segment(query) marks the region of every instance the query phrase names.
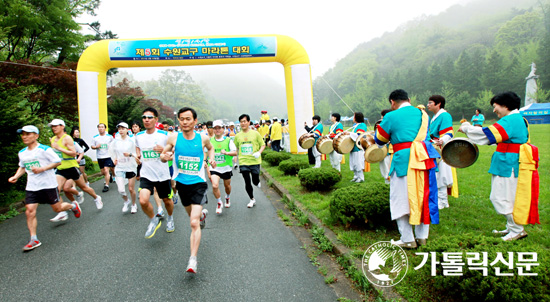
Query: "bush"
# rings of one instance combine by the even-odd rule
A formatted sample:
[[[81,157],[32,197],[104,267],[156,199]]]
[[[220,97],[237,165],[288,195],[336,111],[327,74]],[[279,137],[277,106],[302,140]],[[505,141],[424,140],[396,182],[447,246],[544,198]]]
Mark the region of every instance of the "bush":
[[[443,262],[442,257],[443,252],[447,253],[454,252],[462,253],[462,260],[465,264],[462,268],[462,276],[443,276],[441,263],[436,268],[436,276],[431,276],[431,260],[427,261],[425,265],[417,270],[410,270],[406,278],[414,282],[424,282],[421,280],[429,280],[435,290],[443,293],[447,297],[455,297],[459,301],[550,301],[550,278],[548,274],[550,267],[549,259],[550,255],[549,251],[529,242],[529,239],[511,242],[503,242],[500,238],[481,235],[463,234],[457,234],[456,236],[439,238],[432,241],[428,240],[428,244],[420,249],[421,252],[436,252],[439,261]],[[523,270],[527,273],[536,273],[538,276],[520,276],[518,272],[518,252],[525,252],[536,253],[538,266],[532,266],[530,271]],[[487,268],[487,276],[483,276],[482,271],[468,269],[474,267],[467,264],[472,257],[466,254],[476,252],[482,258],[482,252],[487,252],[487,264],[482,266]],[[496,258],[499,251],[505,260],[509,259],[508,252],[513,252],[513,269],[509,269],[500,261],[493,266],[490,265]],[[423,256],[409,257],[411,267],[418,266],[423,259]],[[500,273],[512,273],[512,276],[497,276],[495,267],[500,267]]]
[[[314,168],[302,169],[298,172],[298,176],[300,180],[301,185],[307,189],[311,191],[320,190],[328,190],[338,182],[342,179],[340,172],[333,168],[323,167],[321,168]]]
[[[291,155],[287,153],[283,152],[268,152],[264,157],[263,159],[271,165],[274,166],[278,166],[281,161],[286,160],[291,158]]]
[[[309,163],[306,161],[291,158],[280,162],[278,168],[281,171],[286,175],[296,175],[301,169],[305,169],[309,168]]]
[[[350,186],[336,190],[332,195],[330,202],[330,213],[333,218],[349,226],[351,224],[365,225],[366,224],[370,227],[375,228],[379,226],[387,226],[391,225],[391,218],[389,206],[389,186],[377,183],[361,183],[363,184]]]
[[[85,170],[87,173],[91,171],[94,171],[94,165],[93,160],[89,157],[85,155],[84,155],[83,159],[84,158],[86,162],[85,165]]]

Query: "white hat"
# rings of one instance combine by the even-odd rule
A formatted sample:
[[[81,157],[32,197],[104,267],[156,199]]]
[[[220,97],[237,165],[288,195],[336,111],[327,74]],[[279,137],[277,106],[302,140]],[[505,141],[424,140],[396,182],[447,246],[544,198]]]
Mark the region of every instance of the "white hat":
[[[65,122],[63,120],[59,119],[55,119],[47,125],[50,126],[48,127],[61,125],[65,126]]]
[[[32,133],[40,134],[38,128],[32,125],[27,125],[23,127],[22,128],[17,130],[17,133],[20,134],[23,132]]]
[[[128,124],[124,122],[120,122],[117,126],[117,128],[120,127],[129,128]]]
[[[229,126],[235,126],[234,122],[229,122]]]
[[[279,119],[277,117],[273,117],[273,121],[277,121]]]
[[[215,120],[213,123],[212,127],[218,127],[216,126],[223,127],[223,122],[220,120]]]

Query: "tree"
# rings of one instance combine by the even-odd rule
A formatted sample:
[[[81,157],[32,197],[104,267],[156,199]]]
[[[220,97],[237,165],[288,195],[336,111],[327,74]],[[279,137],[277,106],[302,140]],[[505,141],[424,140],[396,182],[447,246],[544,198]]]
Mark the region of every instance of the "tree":
[[[76,18],[84,13],[92,14],[99,4],[100,0],[37,0],[31,1],[19,0],[1,1],[0,6],[0,28],[5,28],[7,32],[0,42],[0,58],[7,61],[24,59],[30,61],[39,62],[53,55],[58,55],[57,63],[62,63],[64,58],[80,53],[84,49],[84,44],[87,39],[83,34],[79,33],[80,25],[76,22]]]

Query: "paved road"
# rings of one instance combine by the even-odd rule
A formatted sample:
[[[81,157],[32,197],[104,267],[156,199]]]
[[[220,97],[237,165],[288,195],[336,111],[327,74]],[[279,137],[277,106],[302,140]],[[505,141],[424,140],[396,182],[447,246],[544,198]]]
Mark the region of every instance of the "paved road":
[[[140,209],[136,215],[121,213],[122,202],[113,183],[109,192],[101,194],[105,204],[102,212],[96,209],[91,197],[87,195],[82,207],[84,212],[78,220],[71,215],[68,221],[56,224],[48,221],[55,214],[49,206],[41,205],[38,210],[38,237],[42,242],[42,246],[24,254],[21,249],[27,242],[29,237],[24,213],[0,224],[0,301],[34,300],[39,301],[150,301],[154,300],[191,301],[334,301],[338,298],[332,289],[324,283],[324,278],[310,262],[300,242],[278,218],[274,207],[264,193],[255,188],[257,206],[252,209],[245,208],[248,201],[241,175],[236,173],[233,178],[232,206],[221,215],[214,214],[216,204],[210,189],[207,221],[198,255],[198,274],[192,275],[185,272],[189,253],[189,219],[180,203],[175,206],[174,216],[176,228],[175,233],[166,233],[164,223],[152,239],[143,239],[148,220]],[[91,185],[97,192],[101,192],[102,182],[97,182]]]

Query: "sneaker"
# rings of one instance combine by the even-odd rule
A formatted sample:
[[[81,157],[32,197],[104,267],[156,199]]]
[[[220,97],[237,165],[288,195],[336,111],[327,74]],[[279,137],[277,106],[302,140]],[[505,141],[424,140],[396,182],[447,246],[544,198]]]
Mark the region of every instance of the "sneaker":
[[[175,228],[175,227],[174,223],[173,218],[169,219],[167,219],[166,233],[167,232],[169,233],[174,232]]]
[[[147,230],[144,237],[148,239],[151,238],[155,235],[156,231],[161,225],[162,223],[160,219],[157,218],[159,217],[154,217],[152,221],[149,224]]]
[[[102,191],[103,192],[108,192],[109,190],[109,186],[107,185],[105,185]]]
[[[68,215],[66,211],[62,211],[58,213],[54,218],[50,219],[51,222],[55,222],[66,221],[68,219]]]
[[[161,208],[160,207],[156,215],[156,217],[157,217],[161,219],[165,218],[164,217],[164,210]]]
[[[113,183],[114,182],[114,178],[111,173],[110,178],[110,183]]]
[[[254,207],[256,202],[253,198],[248,204],[247,207],[250,208]]]
[[[84,192],[80,192],[77,196],[77,198],[76,199],[79,204],[82,204],[84,200]]]
[[[357,180],[357,178],[355,177],[351,179],[350,182],[356,182]]]
[[[254,185],[258,188],[261,188],[261,182],[260,182],[256,185]]]
[[[173,201],[173,204],[177,204],[179,200],[177,193],[175,194],[174,195],[172,199]]]
[[[200,220],[200,227],[202,230],[205,226],[205,222],[206,222],[205,220],[208,213],[208,210],[207,209],[203,209],[202,212]]]
[[[417,248],[417,244],[415,241],[409,242],[404,242],[400,240],[394,241],[395,240],[391,240],[391,244],[397,245],[398,246],[404,248],[410,249]]]
[[[34,249],[40,246],[41,244],[42,243],[38,240],[30,240],[28,244],[23,247],[23,251],[29,251]],[[196,265],[195,266],[196,268]]]
[[[187,272],[192,273],[196,273],[197,271],[197,260],[194,258],[190,258],[188,264],[186,271]]]
[[[505,241],[512,241],[524,238],[525,236],[526,238],[528,234],[527,234],[524,230],[519,233],[510,232],[505,236],[501,238]]]
[[[130,205],[130,201],[125,201],[123,206],[122,211],[123,213],[127,213],[129,209]]]
[[[94,200],[96,204],[97,209],[100,210],[103,208],[103,204],[101,196],[98,195],[96,199]]]
[[[137,213],[137,203],[136,205],[132,205],[131,208],[131,214],[133,214]]]
[[[75,217],[78,218],[80,217],[82,212],[80,207],[78,203],[76,202],[71,203],[76,206],[74,207],[76,208],[72,209],[72,210],[74,214]]]
[[[416,239],[416,242],[418,246],[423,246],[427,244],[427,239]]]
[[[217,205],[216,214],[222,214],[222,209],[223,207],[222,202],[218,202]]]
[[[234,169],[236,170],[238,166],[237,164],[234,164]]]
[[[230,206],[230,198],[226,198],[225,204],[225,208],[229,208]]]

